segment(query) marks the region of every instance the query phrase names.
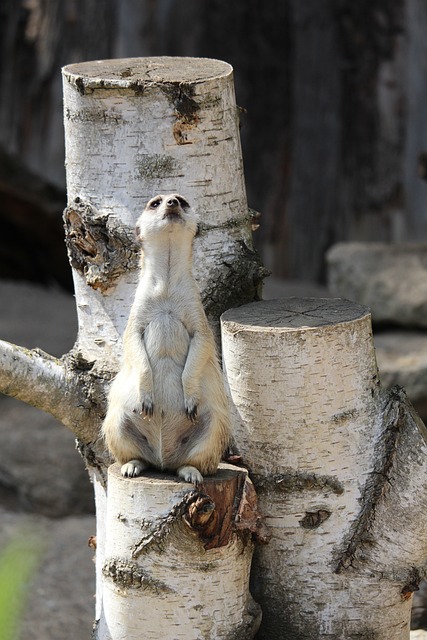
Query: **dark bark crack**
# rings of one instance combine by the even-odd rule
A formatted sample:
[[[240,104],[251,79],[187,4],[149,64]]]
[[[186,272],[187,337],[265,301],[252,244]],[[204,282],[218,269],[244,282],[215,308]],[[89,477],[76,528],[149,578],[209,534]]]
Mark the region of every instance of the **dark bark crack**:
[[[383,426],[381,436],[378,441],[374,457],[375,465],[365,484],[360,501],[361,505],[361,511],[351,527],[344,548],[337,559],[335,571],[339,573],[367,559],[367,552],[374,542],[372,534],[372,530],[375,519],[377,506],[383,501],[391,484],[390,476],[396,457],[401,437],[402,430],[405,426],[407,410],[407,400],[404,391],[398,387],[396,387],[385,394],[385,404],[383,412]]]

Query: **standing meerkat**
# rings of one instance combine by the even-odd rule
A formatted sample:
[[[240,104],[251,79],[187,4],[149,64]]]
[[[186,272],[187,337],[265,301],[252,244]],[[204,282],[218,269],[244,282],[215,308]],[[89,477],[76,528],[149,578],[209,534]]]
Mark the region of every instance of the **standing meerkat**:
[[[123,338],[123,360],[121,368],[110,389],[107,414],[103,424],[103,433],[109,450],[122,465],[121,474],[130,477],[138,476],[148,467],[174,471],[184,480],[197,484],[203,481],[203,475],[215,473],[230,436],[228,401],[217,356],[214,338],[203,309],[200,295],[192,273],[192,244],[197,228],[197,217],[181,195],[157,195],[149,201],[137,223],[136,232],[142,244],[140,279]]]

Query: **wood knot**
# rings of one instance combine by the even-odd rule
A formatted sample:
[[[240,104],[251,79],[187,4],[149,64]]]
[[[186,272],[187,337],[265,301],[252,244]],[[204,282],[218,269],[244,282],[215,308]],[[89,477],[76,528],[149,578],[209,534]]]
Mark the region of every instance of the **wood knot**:
[[[184,518],[187,524],[194,529],[203,529],[215,518],[215,504],[209,496],[204,496],[200,495],[194,502],[190,504]]]
[[[215,502],[207,495],[200,494],[194,501],[189,504],[186,512],[183,517],[185,523],[192,529],[198,533],[200,539],[204,541],[206,549],[218,546],[218,513],[215,508]]]
[[[112,286],[119,276],[130,269],[137,268],[138,263],[139,247],[133,239],[133,231],[124,227],[115,217],[108,214],[102,214],[88,202],[84,202],[81,198],[76,197],[72,204],[66,208],[63,215],[65,231],[65,237],[70,263],[73,268],[84,275],[87,284],[93,288],[104,292]]]
[[[188,502],[183,518],[186,524],[195,531],[203,542],[205,550],[226,546],[236,533],[246,544],[253,537],[258,543],[265,544],[270,540],[270,534],[258,509],[255,488],[245,472],[239,469],[240,473],[229,474],[226,478],[219,480],[215,477],[205,478],[198,494],[194,494]]]
[[[299,521],[300,526],[306,529],[316,529],[331,516],[331,512],[327,510],[323,509],[312,511],[307,511],[303,519]]]

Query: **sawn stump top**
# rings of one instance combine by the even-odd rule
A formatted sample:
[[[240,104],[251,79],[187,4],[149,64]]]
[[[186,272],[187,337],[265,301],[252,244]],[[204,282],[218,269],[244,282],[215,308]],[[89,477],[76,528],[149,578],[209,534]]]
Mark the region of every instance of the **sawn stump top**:
[[[233,71],[232,66],[223,61],[207,58],[179,57],[149,57],[114,59],[98,60],[73,64],[63,67],[64,77],[70,82],[76,84],[77,88],[133,88],[136,85],[171,83],[176,84],[193,84],[231,75]]]
[[[288,330],[306,328],[313,328],[352,322],[370,315],[370,311],[367,307],[345,299],[335,298],[307,298],[291,297],[287,298],[261,301],[252,303],[228,310],[221,316],[222,322],[240,325],[244,328],[255,328],[259,329],[282,328]]]

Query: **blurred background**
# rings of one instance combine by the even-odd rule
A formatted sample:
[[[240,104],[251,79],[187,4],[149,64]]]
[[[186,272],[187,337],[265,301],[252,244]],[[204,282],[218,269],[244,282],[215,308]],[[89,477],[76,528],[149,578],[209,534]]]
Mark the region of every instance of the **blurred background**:
[[[265,286],[265,296],[341,294],[372,306],[378,358],[383,382],[403,384],[422,415],[427,416],[427,104],[427,4],[425,0],[185,0],[1,0],[0,11],[0,337],[31,348],[38,347],[58,356],[72,348],[77,330],[71,276],[65,248],[61,215],[66,204],[61,66],[90,59],[161,55],[215,57],[233,64],[237,102],[241,110],[241,136],[249,207],[261,212],[261,225],[255,236],[256,245],[272,275]],[[50,417],[8,398],[0,397],[0,548],[24,525],[38,532],[47,544],[22,624],[24,637],[35,640],[89,638],[93,612],[93,567],[85,541],[94,531],[92,490],[70,433]],[[427,626],[423,602],[414,611],[414,627]],[[388,299],[402,299],[388,314],[384,312]],[[396,245],[412,242],[410,251],[395,251]]]
[[[218,0],[3,0],[0,9],[0,110],[1,254],[0,275],[58,282],[70,288],[69,271],[63,246],[60,214],[65,198],[61,65],[99,58],[157,55],[207,56],[226,60],[234,66],[237,103],[242,109],[242,142],[249,205],[262,213],[262,225],[255,239],[264,261],[276,276],[319,282],[325,281],[325,251],[338,240],[401,241],[427,238],[427,184],[420,176],[420,156],[427,151],[427,6],[424,0],[247,0],[240,2]],[[34,237],[38,237],[43,250],[35,257]]]

